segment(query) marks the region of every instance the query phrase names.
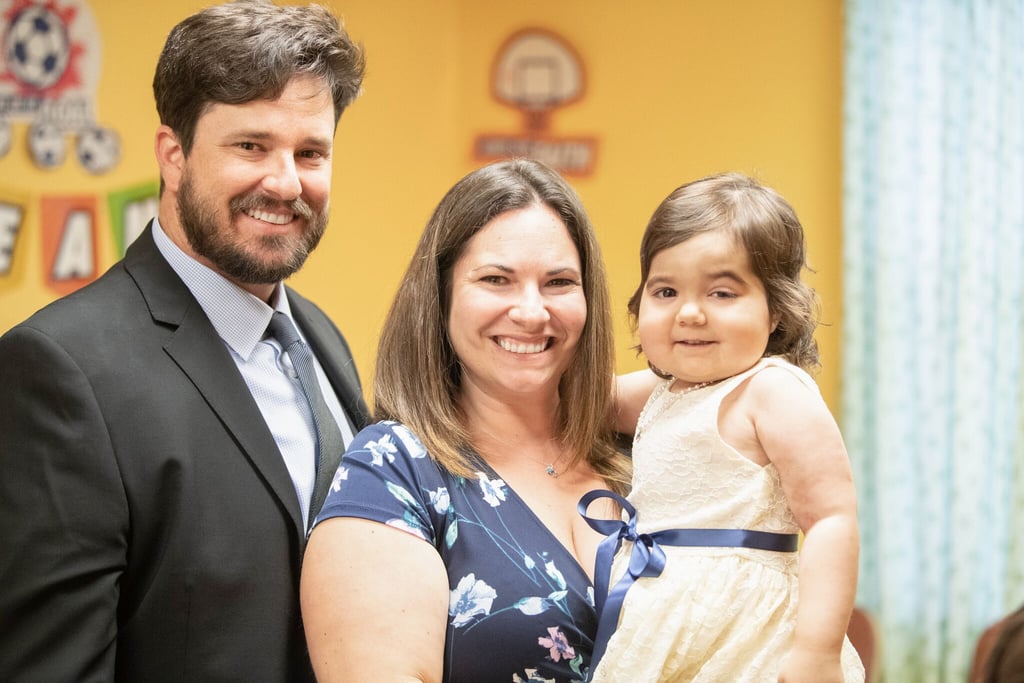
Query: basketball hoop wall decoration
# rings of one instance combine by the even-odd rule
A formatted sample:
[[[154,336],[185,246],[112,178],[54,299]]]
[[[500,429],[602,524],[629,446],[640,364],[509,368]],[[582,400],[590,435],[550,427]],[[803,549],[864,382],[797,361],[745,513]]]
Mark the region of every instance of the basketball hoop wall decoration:
[[[498,101],[523,113],[523,130],[517,134],[478,134],[474,144],[474,156],[479,161],[492,161],[516,157],[525,157],[543,161],[565,175],[583,176],[591,174],[594,168],[597,146],[596,138],[585,136],[557,136],[550,133],[550,118],[555,110],[582,99],[586,83],[583,63],[574,49],[565,39],[547,29],[527,28],[516,32],[505,41],[497,53],[491,73],[491,94]]]

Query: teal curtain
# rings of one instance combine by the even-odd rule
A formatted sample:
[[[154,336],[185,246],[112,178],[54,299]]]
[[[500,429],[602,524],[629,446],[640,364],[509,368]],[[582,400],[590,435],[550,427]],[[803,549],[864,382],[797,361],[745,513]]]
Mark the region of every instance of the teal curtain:
[[[841,420],[858,488],[862,544],[858,601],[875,615],[882,637],[882,675],[888,683],[965,682],[977,635],[986,625],[1024,601],[1024,263],[1024,0],[849,0],[845,3],[843,412]]]

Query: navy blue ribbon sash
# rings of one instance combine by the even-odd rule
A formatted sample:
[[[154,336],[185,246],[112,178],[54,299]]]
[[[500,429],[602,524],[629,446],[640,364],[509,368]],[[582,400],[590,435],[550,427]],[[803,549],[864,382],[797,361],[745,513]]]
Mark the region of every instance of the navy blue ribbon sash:
[[[660,545],[696,547],[741,547],[780,552],[795,552],[798,547],[798,535],[739,529],[668,529],[640,535],[636,529],[637,511],[625,498],[611,491],[595,490],[583,495],[578,504],[578,512],[593,529],[606,536],[598,548],[595,570],[595,606],[600,621],[589,671],[594,672],[618,623],[619,614],[627,591],[639,577],[658,577],[666,565],[666,555]],[[586,514],[591,503],[600,498],[610,498],[619,504],[628,515],[629,521],[593,519]],[[633,542],[627,571],[609,592],[610,572],[613,559],[624,539]]]

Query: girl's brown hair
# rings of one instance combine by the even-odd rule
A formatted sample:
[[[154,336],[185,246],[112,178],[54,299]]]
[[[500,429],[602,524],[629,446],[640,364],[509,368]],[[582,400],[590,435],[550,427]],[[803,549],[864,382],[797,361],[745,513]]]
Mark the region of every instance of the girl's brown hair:
[[[643,291],[654,255],[704,232],[723,230],[735,236],[748,253],[753,271],[765,286],[770,314],[779,323],[769,338],[765,355],[782,355],[795,365],[810,371],[819,367],[818,348],[813,335],[818,322],[818,302],[814,291],[801,280],[801,271],[807,267],[803,228],[792,206],[775,191],[740,173],[724,173],[695,180],[676,189],[657,207],[648,224],[642,239],[640,251],[641,274],[640,283],[628,303],[631,322],[635,328]]]

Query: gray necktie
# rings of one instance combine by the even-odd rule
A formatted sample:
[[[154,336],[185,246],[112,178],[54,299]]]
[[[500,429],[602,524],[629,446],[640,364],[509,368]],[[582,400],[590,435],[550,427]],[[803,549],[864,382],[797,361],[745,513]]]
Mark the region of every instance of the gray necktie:
[[[316,430],[317,442],[316,474],[313,492],[310,501],[309,524],[312,524],[332,479],[333,472],[324,472],[324,463],[329,454],[341,453],[345,448],[341,432],[324,399],[315,371],[312,353],[299,336],[291,320],[282,312],[274,312],[268,327],[269,333],[281,343],[283,350],[287,352],[299,379],[303,391],[310,406]]]

